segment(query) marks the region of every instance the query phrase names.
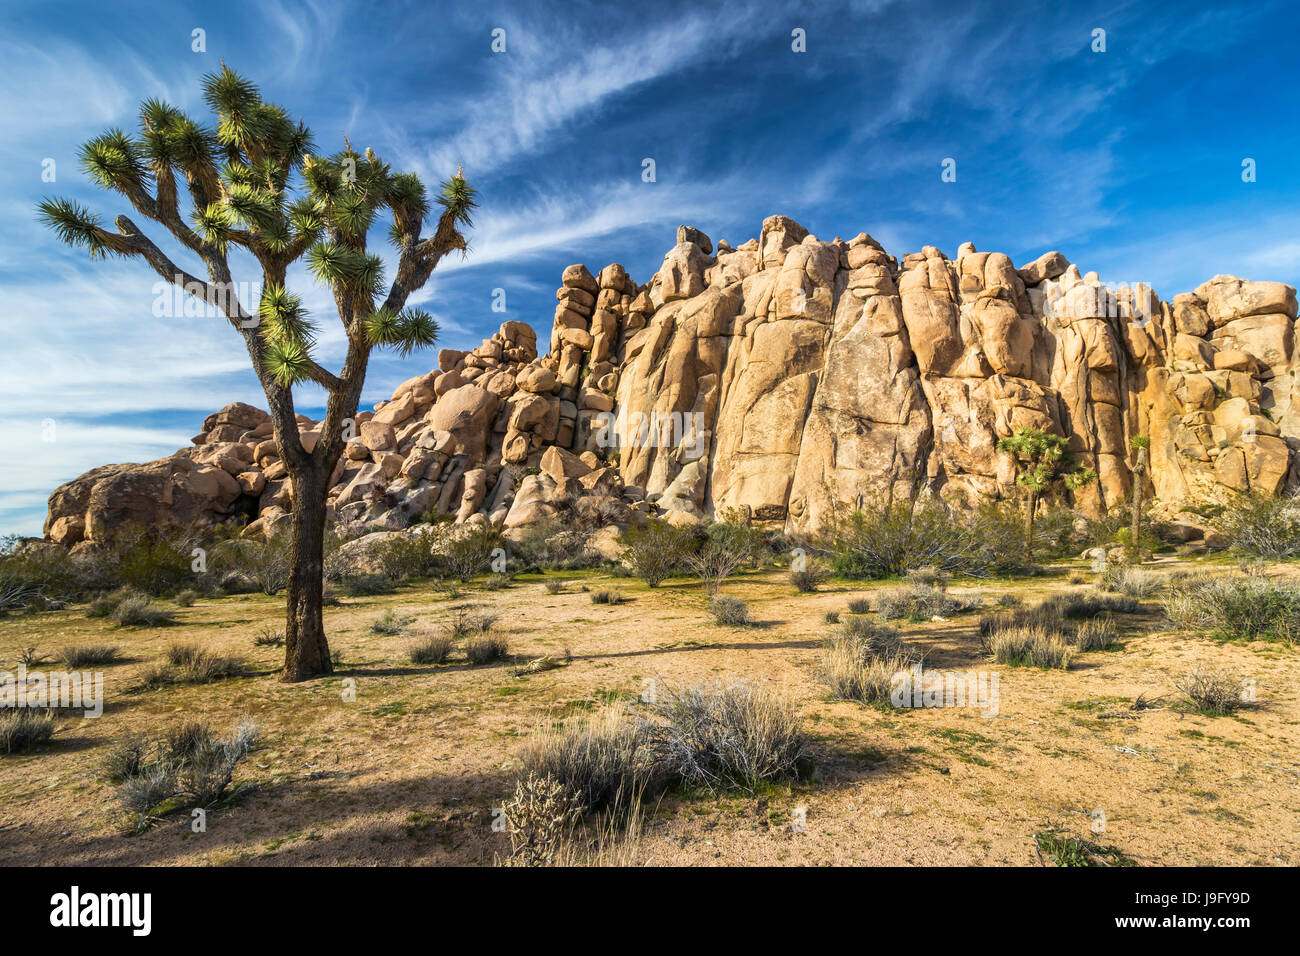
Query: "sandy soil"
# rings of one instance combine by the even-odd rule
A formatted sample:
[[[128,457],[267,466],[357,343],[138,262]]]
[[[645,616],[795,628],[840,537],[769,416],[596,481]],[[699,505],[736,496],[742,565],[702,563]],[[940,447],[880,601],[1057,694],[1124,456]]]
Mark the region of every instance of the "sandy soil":
[[[48,653],[73,644],[118,643],[130,660],[105,669],[107,708],[102,719],[64,718],[51,745],[30,755],[0,756],[0,864],[486,864],[504,852],[505,838],[491,829],[491,811],[511,792],[521,739],[540,724],[578,716],[622,697],[635,700],[651,678],[672,684],[748,679],[795,695],[814,745],[818,768],[812,780],[747,796],[667,795],[650,808],[634,861],[653,865],[834,864],[1039,864],[1033,834],[1050,821],[1086,837],[1098,808],[1107,827],[1096,841],[1116,846],[1140,864],[1300,864],[1300,648],[1167,633],[1154,600],[1137,615],[1122,615],[1123,647],[1081,655],[1069,672],[1004,667],[980,659],[975,614],[902,627],[907,639],[925,647],[931,668],[998,671],[1001,710],[987,719],[973,709],[882,709],[831,700],[815,676],[826,613],[884,585],[830,584],[814,595],[797,595],[782,574],[751,573],[726,583],[724,592],[747,600],[760,626],[738,629],[714,625],[698,583],[675,580],[651,591],[639,582],[573,573],[564,593],[549,595],[535,574],[502,591],[470,590],[453,602],[422,584],[327,609],[327,631],[343,662],[335,676],[294,686],[276,681],[280,649],[253,647],[251,637],[280,614],[280,600],[258,596],[206,598],[178,611],[178,626],[130,630],[85,617],[84,608],[0,620],[0,655],[12,670],[15,649],[35,644]],[[258,721],[263,742],[238,770],[239,798],[209,816],[207,833],[191,833],[185,818],[130,837],[100,763],[114,740],[134,731],[156,732],[183,717],[199,717],[226,728],[246,714]],[[403,653],[411,638],[374,635],[368,626],[387,607],[416,617],[414,629],[446,619],[449,604],[478,601],[496,612],[517,659],[571,652],[569,666],[522,677],[507,663],[471,668],[461,657],[441,666],[411,666]],[[1163,709],[1133,713],[1128,706],[1139,693],[1174,702],[1173,681],[1198,661],[1229,666],[1256,680],[1260,705],[1231,717],[1209,718]],[[178,640],[247,656],[255,675],[202,686],[132,692],[141,671]],[[1029,600],[1063,590],[1084,590],[1059,569],[1050,577],[954,586],[953,592],[1015,593]],[[633,599],[619,606],[595,605],[583,589],[612,583]],[[342,699],[347,678],[356,680],[357,702]]]

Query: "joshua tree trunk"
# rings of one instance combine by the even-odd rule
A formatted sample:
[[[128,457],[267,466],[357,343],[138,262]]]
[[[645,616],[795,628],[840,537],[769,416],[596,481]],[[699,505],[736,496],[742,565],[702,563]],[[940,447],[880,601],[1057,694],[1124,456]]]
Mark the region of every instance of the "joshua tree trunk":
[[[292,565],[287,586],[286,657],[281,680],[295,682],[314,676],[332,672],[332,663],[323,625],[323,553],[328,472],[322,472],[320,464],[313,462],[290,476],[293,497],[292,528]]]
[[[1026,508],[1024,527],[1024,544],[1026,559],[1031,565],[1033,561],[1033,528],[1038,497],[1038,492],[1030,490],[1027,495]]]
[[[1131,497],[1131,539],[1133,548],[1138,550],[1143,492],[1143,476],[1146,469],[1147,451],[1146,447],[1138,447],[1136,451],[1136,461],[1132,469],[1133,477],[1133,485]]]

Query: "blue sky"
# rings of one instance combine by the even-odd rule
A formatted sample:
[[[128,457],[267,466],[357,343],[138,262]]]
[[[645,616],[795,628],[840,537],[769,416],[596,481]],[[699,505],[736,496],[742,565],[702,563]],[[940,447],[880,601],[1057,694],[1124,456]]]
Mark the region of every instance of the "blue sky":
[[[1300,280],[1300,145],[1294,62],[1300,6],[1265,2],[1228,10],[1209,4],[807,3],[522,4],[307,1],[10,3],[0,44],[6,69],[0,77],[0,203],[6,221],[0,246],[0,448],[0,532],[38,533],[50,490],[96,464],[156,459],[187,443],[207,413],[234,399],[265,406],[237,335],[217,319],[154,318],[154,275],[140,261],[93,262],[62,246],[35,220],[34,205],[45,195],[69,195],[107,216],[129,211],[124,199],[92,189],[76,165],[76,147],[108,126],[134,127],[139,100],[157,95],[205,119],[198,81],[223,58],[314,129],[321,149],[335,152],[344,136],[436,184],[462,162],[482,201],[468,259],[443,263],[418,300],[442,322],[442,346],[470,348],[508,317],[548,330],[559,273],[570,262],[623,263],[638,282],[650,278],[683,221],[736,244],[756,234],[765,215],[790,214],[822,239],[868,231],[898,257],[932,243],[952,255],[961,242],[1008,253],[1019,265],[1052,248],[1107,281],[1148,281],[1166,300],[1223,271],[1257,279]],[[374,402],[436,361],[428,354],[373,360],[364,400]],[[329,296],[299,271],[296,287],[328,328]],[[337,368],[343,338],[327,333],[318,358]],[[506,289],[507,315],[490,311],[495,288]],[[957,182],[940,181],[945,158],[956,160]],[[655,159],[657,182],[642,182],[643,159]],[[1256,161],[1257,182],[1242,182],[1241,163]],[[195,28],[206,30],[206,53],[191,50]],[[505,29],[506,53],[489,48],[496,28]],[[45,159],[55,160],[56,183],[41,180]],[[1105,29],[1106,52],[1092,52],[1095,29]],[[791,50],[795,29],[805,31],[806,53]],[[308,410],[321,401],[307,389],[297,403]]]

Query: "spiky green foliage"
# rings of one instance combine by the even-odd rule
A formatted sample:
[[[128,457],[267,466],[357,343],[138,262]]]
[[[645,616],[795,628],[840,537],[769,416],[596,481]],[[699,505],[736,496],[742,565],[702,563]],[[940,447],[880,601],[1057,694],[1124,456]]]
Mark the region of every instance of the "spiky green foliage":
[[[1012,453],[1023,465],[1016,479],[1017,483],[1034,493],[1043,493],[1058,477],[1072,490],[1082,486],[1097,477],[1091,468],[1075,468],[1073,456],[1068,449],[1068,439],[1034,428],[1021,428],[1011,435],[998,440],[998,449]]]

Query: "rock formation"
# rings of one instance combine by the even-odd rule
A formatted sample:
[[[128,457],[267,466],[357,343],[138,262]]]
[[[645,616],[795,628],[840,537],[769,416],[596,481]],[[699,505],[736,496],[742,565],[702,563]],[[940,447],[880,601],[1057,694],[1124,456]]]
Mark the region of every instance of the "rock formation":
[[[514,531],[554,513],[560,503],[616,526],[655,512],[688,523],[731,507],[792,529],[815,528],[834,504],[925,490],[965,501],[1014,495],[1014,463],[996,442],[1021,426],[1041,427],[1068,437],[1079,462],[1095,469],[1099,480],[1075,493],[1075,507],[1093,512],[1122,502],[1130,490],[1129,437],[1150,436],[1149,492],[1167,509],[1226,490],[1294,491],[1300,424],[1290,414],[1295,370],[1296,293],[1291,286],[1220,275],[1166,303],[1145,286],[1111,288],[1052,251],[1017,269],[1009,257],[963,245],[952,260],[931,246],[897,260],[869,236],[823,242],[786,216],[765,219],[759,237],[734,247],[685,225],[650,282],[638,286],[617,263],[594,276],[581,264],[563,271],[547,354],[539,357],[534,328],[513,320],[472,351],[443,349],[436,370],[401,383],[389,400],[358,414],[332,482],[330,513],[343,526],[400,528],[432,510]],[[192,446],[158,462],[97,467],[51,495],[45,536],[66,546],[96,540],[118,525],[205,524],[245,514],[248,534],[268,533],[285,523],[293,504],[266,413],[237,402],[208,417]],[[308,448],[319,424],[299,415]]]

